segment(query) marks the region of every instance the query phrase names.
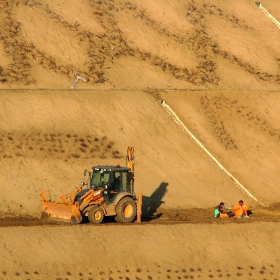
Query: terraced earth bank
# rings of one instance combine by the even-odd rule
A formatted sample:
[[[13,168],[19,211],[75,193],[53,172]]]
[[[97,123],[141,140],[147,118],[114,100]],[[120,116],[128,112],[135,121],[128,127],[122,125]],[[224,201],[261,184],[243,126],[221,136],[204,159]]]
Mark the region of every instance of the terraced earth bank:
[[[0,4],[0,169],[1,198],[0,211],[1,243],[0,258],[1,262],[0,279],[249,279],[280,279],[279,256],[279,204],[280,128],[279,124],[280,62],[279,48],[280,30],[254,1],[242,0],[235,3],[219,0],[133,1],[79,1],[3,0]],[[124,164],[127,146],[135,147],[135,189],[143,192],[143,215],[141,224],[121,225],[107,221],[98,227],[87,223],[75,226],[56,223],[46,223],[39,220],[41,205],[40,190],[50,190],[53,199],[59,199],[59,195],[72,191],[84,180],[83,171],[99,164]],[[240,199],[250,206],[250,220],[218,219],[213,218],[213,209],[221,200],[231,206]],[[279,2],[267,0],[261,4],[276,20],[280,20]],[[173,110],[185,127],[179,125],[162,104],[162,99]],[[87,80],[81,80],[71,89],[76,80],[76,72]],[[188,132],[193,134],[209,153],[202,149]]]

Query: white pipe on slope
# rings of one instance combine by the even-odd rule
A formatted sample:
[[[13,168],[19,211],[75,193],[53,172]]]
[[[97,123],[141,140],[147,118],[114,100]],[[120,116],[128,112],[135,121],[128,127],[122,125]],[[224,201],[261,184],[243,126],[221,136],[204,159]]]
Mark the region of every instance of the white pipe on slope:
[[[260,2],[256,2],[256,5],[262,10],[265,15],[273,21],[274,24],[275,22],[275,24],[280,30],[280,22],[275,18],[264,8]]]
[[[244,190],[246,194],[261,205],[263,206],[265,205],[261,202],[248,191],[232,174],[224,168],[220,162],[208,151],[206,147],[203,146],[203,145],[190,131],[183,123],[169,105],[166,104],[165,100],[162,100],[161,103],[165,108],[170,115],[174,118],[175,122],[185,130],[190,136],[206,153],[228,176],[235,182],[235,184],[243,190]]]

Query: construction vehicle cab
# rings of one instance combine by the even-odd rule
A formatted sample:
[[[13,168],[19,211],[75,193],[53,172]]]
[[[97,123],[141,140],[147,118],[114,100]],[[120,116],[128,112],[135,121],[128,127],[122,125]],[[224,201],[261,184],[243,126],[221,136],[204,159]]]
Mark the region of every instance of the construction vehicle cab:
[[[125,192],[129,195],[135,195],[134,192],[132,178],[133,180],[133,173],[131,173],[129,168],[125,167],[115,166],[92,166],[92,172],[89,172],[89,184],[91,189],[98,190],[104,190],[104,193],[107,197],[107,201],[112,202],[117,194],[121,192]],[[87,170],[84,171],[87,173]]]
[[[43,209],[41,215],[41,219],[52,219],[50,218],[66,220],[72,223],[79,223],[86,218],[92,223],[98,224],[102,222],[105,216],[114,216],[116,221],[120,223],[129,223],[135,220],[136,214],[141,215],[141,211],[142,195],[140,195],[140,201],[136,196],[134,189],[134,157],[133,155],[134,149],[129,147],[127,154],[127,167],[115,166],[93,166],[91,171],[85,170],[83,175],[87,176],[87,182],[82,182],[81,187],[68,194],[60,196],[62,201],[63,202],[54,202],[47,198],[43,192],[40,193],[42,199]]]
[[[92,167],[92,172],[90,175],[90,184],[91,188],[98,189],[103,188],[114,189],[117,191],[126,191],[132,193],[134,192],[130,190],[130,179],[133,175],[132,173],[130,177],[129,175],[129,168],[117,166],[96,166]]]

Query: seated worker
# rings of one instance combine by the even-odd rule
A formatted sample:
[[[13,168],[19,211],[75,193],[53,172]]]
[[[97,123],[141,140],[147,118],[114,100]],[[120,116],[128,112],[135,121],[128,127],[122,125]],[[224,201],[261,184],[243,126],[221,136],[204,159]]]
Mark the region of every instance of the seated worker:
[[[238,218],[236,219],[243,218],[249,218],[248,213],[248,208],[243,202],[243,200],[240,200],[237,204],[233,206],[233,210],[235,213],[234,218]]]
[[[221,203],[215,208],[214,213],[214,217],[219,218],[229,218],[229,216],[225,211],[224,203],[223,202],[219,202]]]
[[[220,212],[219,208],[220,210],[220,206],[224,206],[224,202],[220,202],[220,204],[215,207],[214,212],[214,217],[217,217],[215,218],[219,217]]]

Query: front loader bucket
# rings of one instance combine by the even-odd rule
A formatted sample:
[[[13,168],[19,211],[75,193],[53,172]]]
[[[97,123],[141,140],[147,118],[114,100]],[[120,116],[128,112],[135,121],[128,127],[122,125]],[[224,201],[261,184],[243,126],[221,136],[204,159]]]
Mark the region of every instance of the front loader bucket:
[[[62,203],[58,203],[52,202],[42,201],[43,207],[40,219],[42,220],[46,220],[48,219],[69,221],[72,224],[77,224],[81,222],[82,220],[82,216],[78,208],[74,205],[69,205]]]

